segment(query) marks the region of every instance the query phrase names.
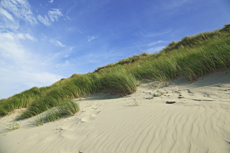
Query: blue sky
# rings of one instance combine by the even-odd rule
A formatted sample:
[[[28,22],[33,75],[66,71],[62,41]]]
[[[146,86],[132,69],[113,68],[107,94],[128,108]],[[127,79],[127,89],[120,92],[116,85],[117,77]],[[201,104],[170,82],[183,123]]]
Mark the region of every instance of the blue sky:
[[[75,73],[82,74],[94,71],[98,67],[117,62],[122,59],[145,52],[152,53],[158,52],[172,41],[178,41],[186,36],[222,28],[226,24],[230,24],[230,0],[224,0],[140,0],[35,0],[1,0],[0,5],[0,99],[8,97],[21,92],[35,86],[39,87],[51,85],[62,78],[66,78]]]

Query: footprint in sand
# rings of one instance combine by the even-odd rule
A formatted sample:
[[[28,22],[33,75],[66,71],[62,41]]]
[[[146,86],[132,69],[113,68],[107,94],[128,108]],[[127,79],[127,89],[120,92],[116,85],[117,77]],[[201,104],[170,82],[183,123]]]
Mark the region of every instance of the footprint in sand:
[[[57,134],[63,132],[65,130],[62,128],[56,128],[56,130],[55,134]]]
[[[178,98],[181,99],[187,97],[187,95],[192,96],[193,96],[193,92],[192,94],[191,90],[187,89],[183,90],[182,91],[180,90],[179,90],[175,92],[179,94]],[[185,96],[186,97],[183,96],[184,94]],[[182,96],[182,94],[183,94],[183,95]]]
[[[88,122],[95,119],[98,114],[91,114],[87,116],[84,116],[82,119],[81,117],[81,122],[84,123]]]
[[[94,106],[89,108],[88,108],[81,112],[83,112],[83,115],[81,119],[80,118],[81,123],[85,123],[95,119],[96,117],[100,112],[100,110],[97,110],[98,108]]]
[[[204,92],[203,96],[206,97],[210,97],[210,95],[208,93]]]
[[[190,89],[186,89],[188,94],[191,96],[193,96],[193,94]]]
[[[179,94],[178,98],[181,99],[185,97],[181,94],[181,92],[180,91],[182,90],[180,90],[174,92]]]

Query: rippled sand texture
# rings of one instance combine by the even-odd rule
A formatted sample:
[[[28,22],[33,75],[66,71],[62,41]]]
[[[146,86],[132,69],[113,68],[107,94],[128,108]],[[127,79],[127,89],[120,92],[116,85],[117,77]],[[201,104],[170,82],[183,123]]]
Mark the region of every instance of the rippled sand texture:
[[[34,118],[27,120],[21,121],[21,128],[13,131],[0,134],[0,147],[4,153],[27,153],[31,152],[36,153],[77,153],[81,152],[86,153],[199,153],[230,153],[230,74],[222,71],[198,79],[192,83],[184,78],[180,78],[168,83],[153,82],[145,81],[138,89],[136,93],[123,97],[119,97],[119,95],[110,95],[105,93],[98,94],[82,100],[76,100],[80,105],[81,111],[72,117],[63,119],[52,123],[48,123],[40,127],[31,127],[31,122]],[[3,125],[12,121],[16,115],[3,117],[0,122]],[[176,102],[172,104],[166,104],[166,102]]]

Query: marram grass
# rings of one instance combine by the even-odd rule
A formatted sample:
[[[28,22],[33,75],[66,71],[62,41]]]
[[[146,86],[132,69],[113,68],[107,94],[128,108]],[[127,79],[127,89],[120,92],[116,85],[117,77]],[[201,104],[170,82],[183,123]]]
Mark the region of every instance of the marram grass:
[[[185,37],[180,41],[171,43],[159,53],[153,54],[149,54],[145,53],[124,59],[121,60],[117,63],[112,63],[106,66],[99,68],[92,73],[84,74],[74,74],[69,78],[61,80],[48,87],[39,88],[35,87],[13,96],[9,98],[0,100],[0,116],[5,116],[11,111],[17,108],[22,108],[24,107],[29,108],[21,115],[20,119],[29,118],[37,115],[49,110],[57,110],[43,117],[42,116],[38,122],[47,122],[55,120],[66,114],[71,115],[79,111],[78,106],[69,100],[74,98],[85,97],[91,94],[105,90],[122,93],[123,94],[129,94],[134,93],[139,82],[137,80],[145,78],[161,81],[169,80],[181,75],[185,76],[192,81],[196,80],[200,76],[202,76],[221,68],[225,69],[230,66],[230,25],[225,25],[224,29],[207,32],[192,36]]]
[[[149,78],[157,80],[169,80],[176,77],[176,76],[181,75],[188,77],[192,81],[199,77],[221,68],[225,69],[230,66],[230,34],[228,34],[228,37],[220,38],[215,38],[209,39],[210,43],[206,42],[206,44],[202,46],[189,48],[183,48],[171,50],[170,52],[160,52],[161,56],[157,58],[150,58],[144,61],[139,61],[133,64],[130,64],[126,66],[130,73],[134,75],[137,79],[145,78]]]
[[[108,90],[125,94],[129,94],[135,91],[137,83],[138,83],[135,78],[131,75],[127,73],[126,69],[122,66],[118,66],[113,68],[108,69],[105,71],[97,73],[92,73],[80,76],[67,80],[66,79],[64,84],[59,84],[55,89],[51,90],[44,96],[39,99],[33,101],[26,111],[21,115],[21,119],[28,118],[34,116],[63,103],[67,100],[89,95],[89,94],[97,92],[103,90]]]
[[[77,103],[73,101],[71,101],[69,100],[64,103],[60,104],[57,106],[47,111],[45,115],[38,115],[37,118],[32,124],[36,126],[40,126],[48,122],[52,122],[57,120],[63,117],[64,116],[72,116],[80,110],[80,109]]]

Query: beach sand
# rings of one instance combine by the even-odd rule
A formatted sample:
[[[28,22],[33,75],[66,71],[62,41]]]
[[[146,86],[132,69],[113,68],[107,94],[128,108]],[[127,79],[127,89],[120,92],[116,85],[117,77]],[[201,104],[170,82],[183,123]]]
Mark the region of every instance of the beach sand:
[[[21,110],[17,110],[13,113],[0,119],[1,130],[0,139],[0,153],[103,153],[230,153],[230,73],[226,71],[220,70],[219,71],[200,78],[192,83],[187,79],[183,77],[179,77],[171,82],[165,83],[156,82],[149,80],[143,80],[135,93],[126,96],[114,95],[107,93],[94,94],[87,98],[79,99],[74,100],[80,105],[81,111],[68,118],[64,118],[54,122],[44,124],[43,126],[33,126],[33,122],[37,117],[32,118],[20,121],[14,121],[15,117],[20,114]],[[20,124],[20,128],[12,131],[5,131],[5,125],[14,123],[16,122]]]

